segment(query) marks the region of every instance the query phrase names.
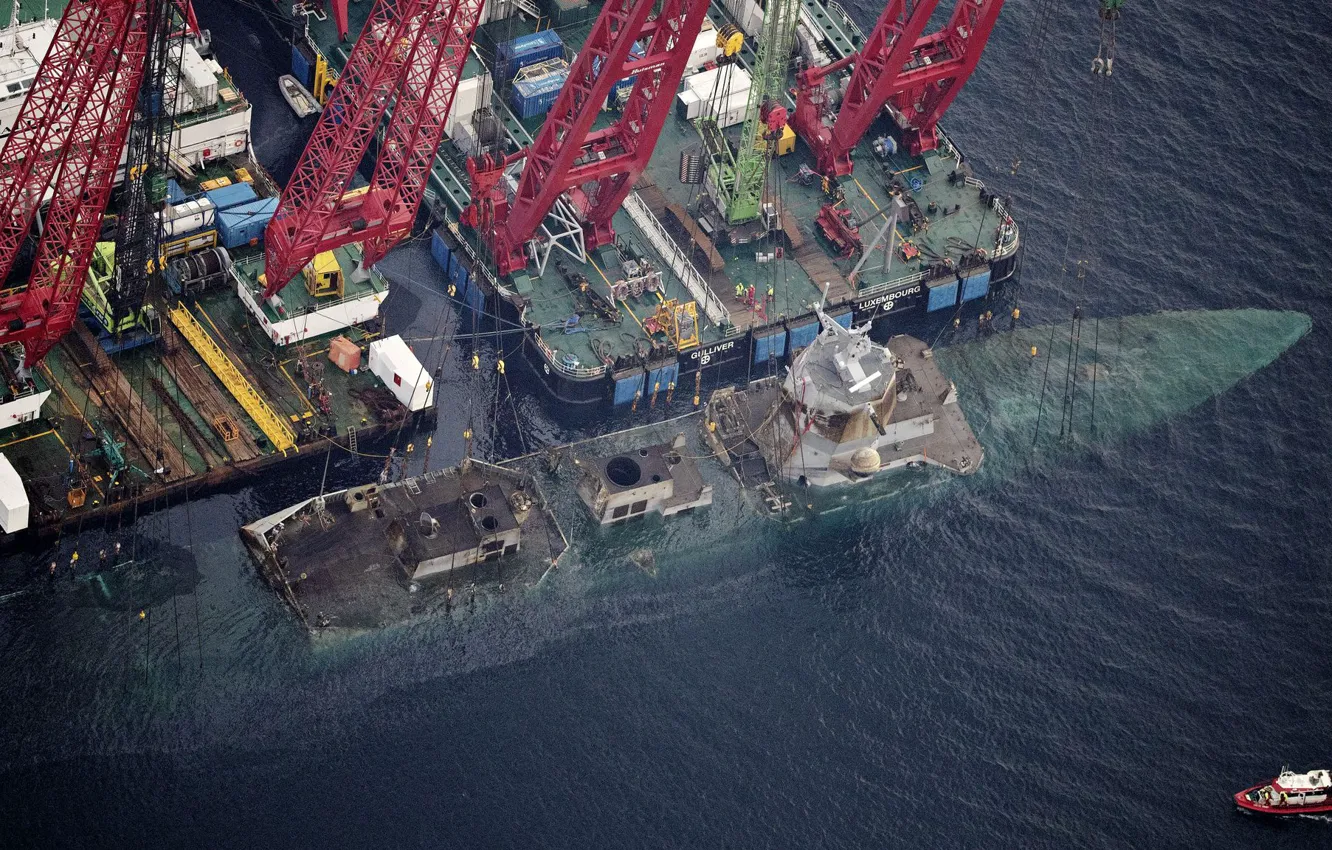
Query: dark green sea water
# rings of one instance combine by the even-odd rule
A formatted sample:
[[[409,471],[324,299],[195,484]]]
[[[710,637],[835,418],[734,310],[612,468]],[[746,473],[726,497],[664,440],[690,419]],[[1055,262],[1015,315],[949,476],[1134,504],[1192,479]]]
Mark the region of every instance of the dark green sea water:
[[[789,527],[760,523],[729,503],[655,531],[658,573],[653,579],[616,554],[585,554],[539,587],[483,593],[478,605],[353,641],[312,642],[254,573],[235,528],[318,488],[322,455],[226,493],[66,537],[56,550],[13,554],[0,569],[0,846],[81,847],[1329,847],[1332,823],[1312,818],[1276,825],[1235,813],[1229,794],[1292,767],[1332,763],[1329,565],[1332,397],[1327,385],[1332,170],[1326,161],[1332,16],[1315,4],[1128,4],[1112,84],[1096,88],[1087,73],[1098,33],[1091,1],[1044,14],[1051,3],[1011,0],[978,72],[951,110],[947,126],[985,181],[1013,197],[1028,246],[1022,278],[992,309],[1021,305],[1024,326],[1065,323],[1077,302],[1107,330],[1120,318],[1166,310],[1253,308],[1307,314],[1313,327],[1265,369],[1208,390],[1153,381],[1152,406],[1105,389],[1100,434],[1026,448],[1031,409],[995,388],[1015,362],[983,347],[1029,342],[1007,337],[947,353],[983,441],[1000,446],[977,477],[936,482]],[[242,6],[211,0],[198,6],[224,61],[255,103],[255,148],[282,176],[308,130],[291,119],[272,82],[288,60],[267,22]],[[385,262],[399,285],[387,305],[394,325],[420,337],[459,321],[438,295],[427,249],[417,244]],[[610,427],[560,418],[518,369],[506,423],[480,448],[505,453]],[[468,407],[494,395],[468,378],[466,346],[453,347],[440,392],[447,401],[431,461],[439,467],[458,458]],[[44,565],[116,539],[157,556],[106,575],[64,570],[51,582]],[[1262,313],[1212,349],[1254,359],[1302,328]],[[955,339],[942,320],[915,320],[892,327],[963,347],[976,320],[967,313]],[[1105,363],[1110,379],[1183,374],[1124,356]],[[337,460],[329,477],[339,487],[376,473],[378,463]],[[1175,353],[1203,381],[1197,351]],[[1166,343],[1193,338],[1176,324]]]

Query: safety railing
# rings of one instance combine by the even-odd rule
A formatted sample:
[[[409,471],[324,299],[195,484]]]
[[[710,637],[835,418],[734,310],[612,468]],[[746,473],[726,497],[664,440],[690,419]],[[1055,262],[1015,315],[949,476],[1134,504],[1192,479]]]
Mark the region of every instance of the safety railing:
[[[572,378],[581,379],[595,378],[605,375],[608,367],[604,365],[599,365],[595,367],[580,366],[569,366],[561,362],[557,351],[551,348],[538,333],[533,333],[532,337],[553,371]]]
[[[994,259],[1004,256],[1015,250],[1018,242],[1018,227],[1002,200],[997,196],[992,196],[990,202],[991,207],[999,217],[1001,233],[1007,237],[997,240],[994,255]],[[967,177],[966,186],[979,190],[985,188],[983,181],[973,177]],[[1007,231],[1002,230],[1007,226]]]
[[[691,262],[637,192],[630,192],[624,203],[624,208],[664,259],[668,267],[682,283],[713,324],[720,325],[729,313],[720,300],[694,268]]]
[[[930,277],[930,271],[918,271],[911,274],[886,280],[882,282],[866,286],[857,287],[856,295],[858,299],[891,289],[895,289],[924,281]]]

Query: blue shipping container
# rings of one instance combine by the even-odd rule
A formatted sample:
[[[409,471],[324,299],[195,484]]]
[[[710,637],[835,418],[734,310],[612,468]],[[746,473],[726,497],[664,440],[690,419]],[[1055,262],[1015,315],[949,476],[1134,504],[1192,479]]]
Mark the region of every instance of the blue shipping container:
[[[753,361],[755,365],[765,364],[770,360],[778,360],[785,354],[786,336],[784,332],[761,336],[755,336],[753,350],[754,350]]]
[[[179,204],[186,200],[186,193],[175,179],[167,178],[167,189],[166,198],[168,203],[173,204]]]
[[[962,301],[966,302],[980,298],[988,293],[991,276],[991,271],[987,268],[984,272],[967,277],[963,281]]]
[[[632,88],[636,79],[636,75],[631,75],[616,82],[608,99],[608,103],[613,103],[619,96],[622,91]],[[631,49],[630,54],[631,59],[642,59],[645,55],[645,50],[641,43],[635,42]],[[600,58],[594,59],[594,73],[599,72],[600,66]]]
[[[496,51],[496,70],[499,80],[507,82],[512,80],[519,70],[530,65],[548,59],[563,57],[563,45],[560,36],[553,29],[520,37],[498,45]]]
[[[675,362],[655,369],[648,374],[645,384],[645,389],[649,394],[653,392],[666,393],[671,389],[671,385],[678,382],[679,364]]]
[[[223,246],[227,248],[236,248],[262,238],[264,229],[276,211],[278,204],[278,198],[266,198],[220,211],[217,215],[218,230]]]
[[[636,396],[641,396],[647,376],[642,371],[638,373],[616,380],[614,389],[613,404],[617,406],[632,403]]]
[[[256,200],[257,196],[253,188],[249,183],[237,182],[229,185],[206,191],[205,196],[212,201],[219,211]]]
[[[548,113],[553,106],[568,76],[568,68],[561,71],[553,73],[534,81],[516,81],[513,86],[512,103],[516,115],[521,119],[531,118]]]
[[[788,343],[790,350],[794,352],[811,344],[816,337],[821,327],[817,321],[801,326],[789,328]]]
[[[312,88],[313,82],[313,68],[310,62],[298,48],[293,45],[292,50],[291,70],[294,77],[304,86],[308,89]]]
[[[458,294],[465,295],[466,290],[470,277],[467,267],[463,265],[458,254],[454,254],[450,265],[449,274],[450,281],[456,288]]]
[[[482,291],[475,278],[467,277],[466,280],[465,300],[467,305],[476,313],[482,313],[485,301],[485,293]]]

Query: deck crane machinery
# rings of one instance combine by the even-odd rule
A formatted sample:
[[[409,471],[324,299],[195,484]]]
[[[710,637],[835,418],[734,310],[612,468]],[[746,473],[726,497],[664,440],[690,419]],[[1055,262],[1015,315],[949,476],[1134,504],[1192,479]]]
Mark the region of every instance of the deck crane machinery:
[[[143,0],[146,50],[126,152],[126,168],[123,197],[115,241],[116,273],[106,296],[106,331],[118,335],[143,325],[152,337],[159,334],[154,316],[144,305],[152,283],[161,279],[160,253],[161,229],[156,210],[165,194],[168,157],[173,134],[172,109],[168,103],[167,76],[171,68],[179,76],[184,40],[172,38],[175,21],[170,0]]]
[[[760,215],[769,164],[775,143],[788,121],[789,114],[784,102],[789,67],[802,5],[800,0],[768,0],[764,12],[763,27],[756,60],[752,68],[750,94],[738,147],[733,150],[713,115],[705,115],[697,125],[710,161],[706,181],[709,193],[729,224],[736,225],[757,219]]]
[[[66,8],[0,157],[0,280],[8,277],[42,207],[46,206],[28,285],[8,291],[0,301],[0,344],[22,343],[25,367],[37,364],[75,322],[90,262],[133,119],[137,99],[153,43],[150,23],[156,7],[147,0],[72,0]],[[186,0],[176,0],[173,4],[191,31],[198,32],[192,9]]]
[[[851,152],[885,107],[890,107],[909,151],[915,155],[938,148],[937,123],[975,68],[1003,5],[1003,0],[958,0],[948,21],[940,31],[921,36],[940,0],[889,0],[862,49],[826,66],[805,69],[798,73],[796,106],[791,125],[813,151],[818,172],[831,176],[846,176],[852,172]],[[840,108],[833,115],[826,80],[854,65]]]
[[[363,265],[374,265],[412,227],[482,10],[483,0],[377,0],[265,232],[264,299],[270,298],[303,271],[316,255],[355,242],[363,242]],[[351,182],[387,113],[388,120],[368,188],[352,190]]]
[[[126,140],[148,49],[148,10],[146,0],[74,0],[66,8],[45,57],[0,155],[0,277],[8,276],[44,200],[48,204],[28,286],[0,300],[0,343],[21,342],[26,366],[35,365],[74,323],[89,263]]]
[[[526,268],[528,245],[558,201],[567,197],[578,217],[577,232],[583,251],[612,243],[615,236],[611,221],[649,161],[687,66],[689,52],[706,18],[709,0],[664,0],[660,5],[632,0],[606,0],[545,123],[531,145],[507,157],[486,156],[468,161],[473,197],[463,219],[482,236],[495,257],[501,275]],[[594,125],[616,82],[632,76],[636,79],[627,101],[614,123],[596,130]],[[509,169],[526,160],[511,201],[505,183]],[[631,54],[636,41],[644,48],[639,59]]]

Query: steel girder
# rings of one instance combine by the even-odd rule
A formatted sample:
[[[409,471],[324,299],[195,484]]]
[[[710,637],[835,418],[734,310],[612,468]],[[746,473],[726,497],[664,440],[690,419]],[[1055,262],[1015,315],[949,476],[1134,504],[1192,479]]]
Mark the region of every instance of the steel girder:
[[[708,0],[665,0],[654,17],[654,4],[625,0],[607,0],[571,70],[568,79],[533,144],[521,154],[468,169],[473,173],[473,199],[466,220],[478,229],[494,253],[500,274],[512,273],[527,266],[526,246],[559,197],[566,192],[583,219],[585,247],[595,248],[613,241],[612,219],[650,159],[687,66],[689,53],[706,16]],[[621,114],[611,126],[595,131],[593,125],[617,82],[635,75],[634,87]],[[497,171],[525,155],[526,161],[512,205],[508,203]],[[635,41],[643,45],[645,56],[635,59],[630,55]]]
[[[371,250],[380,257],[409,226],[419,205],[431,162],[442,138],[443,128],[483,5],[482,0],[378,0],[300,159],[265,234],[265,299],[285,287],[317,253],[359,241],[367,241]],[[369,190],[344,198],[374,134],[391,108],[392,117]]]

